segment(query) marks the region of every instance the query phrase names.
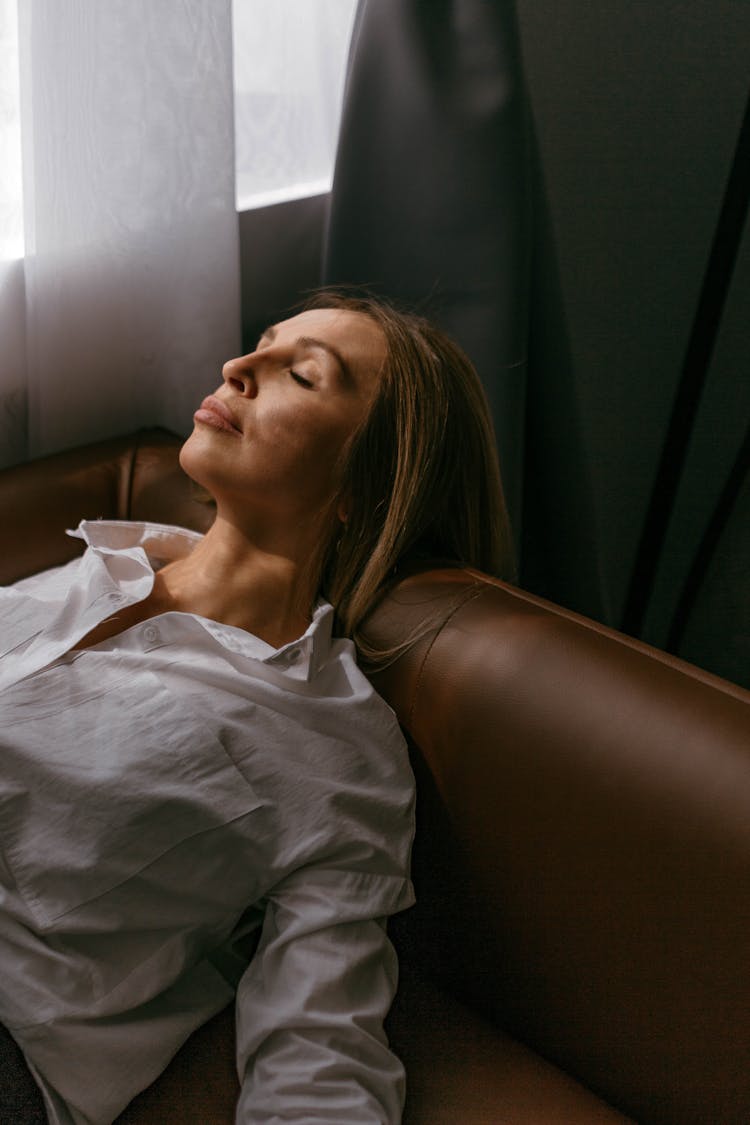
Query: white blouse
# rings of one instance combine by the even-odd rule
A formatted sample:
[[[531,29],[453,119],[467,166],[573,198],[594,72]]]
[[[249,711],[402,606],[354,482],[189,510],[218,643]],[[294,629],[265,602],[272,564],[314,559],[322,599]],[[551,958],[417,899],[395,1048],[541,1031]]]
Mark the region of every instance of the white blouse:
[[[155,523],[83,522],[76,533],[88,546],[80,560],[0,590],[0,1019],[11,1030],[42,1090],[54,1125],[110,1123],[139,1091],[153,1081],[193,1030],[225,1006],[237,990],[237,1065],[242,1086],[236,1120],[243,1125],[399,1123],[405,1094],[403,1068],[388,1047],[382,1024],[395,992],[397,969],[384,918],[414,901],[408,871],[413,830],[414,780],[396,717],[356,666],[352,642],[331,638],[332,608],[321,600],[303,637],[276,650],[248,632],[177,611],[148,619],[90,648],[70,653],[71,646],[115,610],[147,597],[158,565],[189,552],[200,535]],[[259,943],[249,964],[236,945],[254,931]]]

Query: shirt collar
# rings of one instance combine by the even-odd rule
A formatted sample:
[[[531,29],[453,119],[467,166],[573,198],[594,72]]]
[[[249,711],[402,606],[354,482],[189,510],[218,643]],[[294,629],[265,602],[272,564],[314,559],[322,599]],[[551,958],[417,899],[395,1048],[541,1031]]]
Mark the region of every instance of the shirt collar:
[[[83,540],[95,553],[106,554],[126,553],[143,567],[144,574],[149,574],[167,563],[186,556],[204,536],[200,533],[173,525],[140,521],[103,520],[82,520],[76,529],[69,529],[66,534]],[[276,668],[295,679],[309,681],[315,676],[328,657],[332,644],[333,607],[321,597],[314,607],[311,623],[300,637],[277,649],[244,630],[196,617],[219,644]]]
[[[142,549],[153,569],[187,555],[202,538],[202,534],[176,526],[142,521],[82,520],[76,529],[68,529],[67,534],[72,537],[79,538],[95,550],[113,552]]]
[[[309,681],[315,676],[330,653],[334,611],[330,603],[320,598],[314,609],[311,622],[304,634],[299,638],[271,651],[264,659],[264,663],[281,668],[294,678]]]

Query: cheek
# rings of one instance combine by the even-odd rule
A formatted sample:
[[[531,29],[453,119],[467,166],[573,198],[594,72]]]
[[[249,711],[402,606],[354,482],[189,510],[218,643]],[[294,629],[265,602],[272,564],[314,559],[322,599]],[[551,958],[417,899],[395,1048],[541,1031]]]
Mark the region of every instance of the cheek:
[[[329,417],[317,417],[309,410],[299,409],[293,412],[280,412],[276,416],[269,418],[263,443],[265,450],[282,467],[312,473],[319,479],[327,473],[332,474],[342,448],[348,436],[349,428],[342,419],[333,420]]]

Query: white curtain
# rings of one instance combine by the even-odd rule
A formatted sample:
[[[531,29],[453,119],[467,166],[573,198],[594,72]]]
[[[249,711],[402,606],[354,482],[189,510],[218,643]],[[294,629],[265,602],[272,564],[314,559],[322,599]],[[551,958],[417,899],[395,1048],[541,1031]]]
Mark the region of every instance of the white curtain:
[[[5,464],[155,423],[185,433],[199,399],[219,382],[222,361],[239,351],[240,321],[238,230],[234,196],[231,0],[19,0],[20,105],[23,160],[24,258],[4,262],[0,274],[0,462]]]

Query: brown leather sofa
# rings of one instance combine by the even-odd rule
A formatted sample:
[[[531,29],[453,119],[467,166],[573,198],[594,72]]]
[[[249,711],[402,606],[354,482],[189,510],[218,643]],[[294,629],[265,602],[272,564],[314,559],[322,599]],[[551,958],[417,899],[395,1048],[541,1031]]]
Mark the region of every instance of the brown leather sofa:
[[[462,570],[436,570],[403,579],[375,615],[371,631],[392,642],[429,617],[432,629],[410,652],[374,679],[395,709],[411,742],[420,800],[413,870],[419,904],[391,923],[401,959],[402,982],[388,1028],[410,1081],[404,1125],[604,1125],[631,1120],[646,1125],[746,1125],[750,1120],[750,693],[610,630],[481,574]],[[212,513],[195,499],[175,460],[179,441],[162,431],[143,431],[0,472],[1,581],[8,582],[71,557],[81,546],[62,533],[84,516],[159,520],[204,529]],[[231,1123],[237,1083],[233,1068],[231,1010],[195,1034],[158,1082],[138,1098],[120,1119],[121,1125]]]

